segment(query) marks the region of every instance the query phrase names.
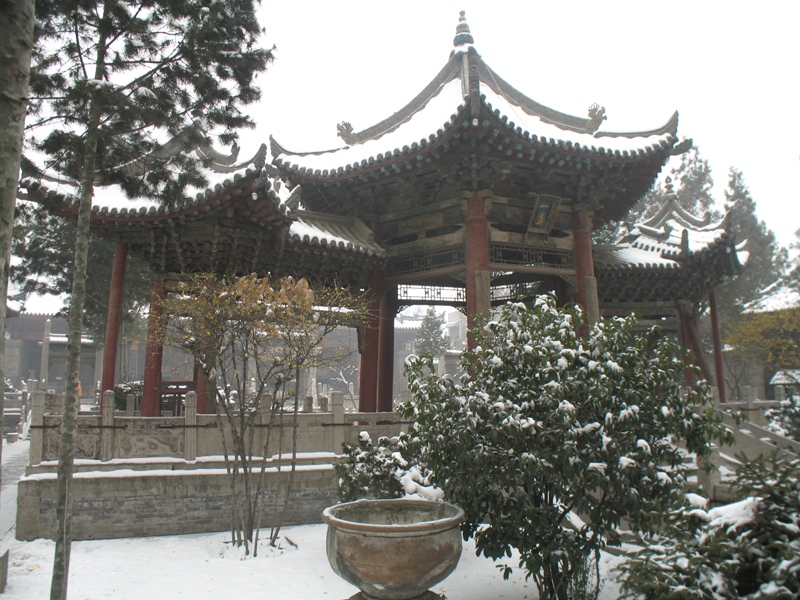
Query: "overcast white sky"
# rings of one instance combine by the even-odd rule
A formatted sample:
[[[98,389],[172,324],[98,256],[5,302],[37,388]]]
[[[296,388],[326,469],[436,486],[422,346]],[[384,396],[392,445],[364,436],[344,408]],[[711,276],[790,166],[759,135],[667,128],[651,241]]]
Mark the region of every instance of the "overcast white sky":
[[[399,2],[342,0],[286,1],[262,0],[259,19],[266,30],[263,43],[277,46],[276,59],[262,78],[263,103],[248,108],[259,124],[255,131],[242,133],[242,156],[252,152],[271,134],[288,149],[298,151],[322,150],[340,146],[335,124],[347,119],[358,132],[405,106],[438,72],[448,59],[460,10],[465,10],[477,50],[501,77],[537,102],[582,117],[593,102],[605,106],[608,118],[603,129],[625,131],[651,129],[663,125],[676,109],[680,112],[679,136],[692,138],[712,167],[717,199],[721,202],[730,166],[740,168],[758,206],[758,213],[786,247],[800,226],[800,34],[800,2],[793,0],[742,1],[702,0],[616,1],[406,0]],[[57,310],[59,302],[30,299],[29,312]]]
[[[552,108],[582,117],[594,101],[606,107],[605,130],[648,130],[664,124],[676,109],[680,114],[679,136],[692,138],[711,165],[720,201],[731,165],[740,169],[757,203],[759,215],[787,246],[800,226],[800,80],[798,76],[800,3],[791,1],[724,1],[695,0],[560,2],[492,0],[320,1],[278,2],[263,0],[260,12],[266,43],[277,45],[276,59],[262,79],[263,103],[252,111],[260,125],[256,132],[243,135],[243,153],[271,134],[289,150],[322,150],[342,145],[336,134],[336,123],[349,120],[357,131],[385,118],[411,100],[448,61],[460,9],[465,11],[477,49],[494,70],[523,93]]]

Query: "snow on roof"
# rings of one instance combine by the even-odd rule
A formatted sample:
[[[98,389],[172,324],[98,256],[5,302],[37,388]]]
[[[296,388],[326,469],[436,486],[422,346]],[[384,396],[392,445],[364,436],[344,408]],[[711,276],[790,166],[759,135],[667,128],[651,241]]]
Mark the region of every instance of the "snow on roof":
[[[800,385],[800,370],[783,370],[775,373],[768,384],[772,385]]]
[[[51,333],[49,337],[49,342],[52,344],[61,344],[66,345],[68,342],[68,335],[64,334],[55,334]],[[90,345],[94,344],[94,339],[87,337],[81,337],[81,345]]]
[[[660,230],[649,227],[643,224],[635,224],[625,239],[630,241],[632,246],[649,249],[657,252],[674,253],[679,251],[684,243],[689,252],[696,252],[701,251],[720,240],[727,230],[720,228],[712,228],[696,229],[682,224],[676,220],[668,220]]]
[[[290,224],[289,233],[291,239],[300,242],[362,253],[372,256],[385,257],[386,253],[384,249],[374,241],[373,233],[363,222],[356,218],[344,218],[305,211],[296,211],[292,216],[296,219]]]
[[[550,141],[551,145],[556,145],[559,141],[572,144],[575,150],[598,152],[605,150],[617,153],[645,154],[660,148],[671,146],[675,138],[670,132],[656,135],[612,136],[602,136],[602,132],[593,134],[571,131],[544,121],[537,115],[531,114],[518,104],[493,90],[488,84],[481,88],[486,104],[494,110],[496,115],[500,117],[505,116],[514,121],[515,125],[531,135]]]
[[[461,80],[453,79],[436,89],[426,102],[424,109],[415,112],[397,128],[381,136],[362,143],[347,146],[329,151],[286,155],[280,153],[276,158],[276,163],[283,162],[313,171],[335,170],[346,165],[356,165],[375,156],[379,160],[399,152],[402,147],[417,143],[426,144],[432,135],[452,125],[456,114],[464,105]]]
[[[647,247],[642,248],[622,243],[613,248],[607,248],[606,262],[613,265],[635,267],[676,269],[680,266],[678,262],[666,257],[656,249]]]
[[[267,151],[266,144],[262,144],[253,156],[237,163],[239,148],[234,144],[229,154],[222,153],[210,145],[187,148],[180,133],[174,138],[167,142],[153,153],[165,158],[180,154],[201,161],[203,173],[207,181],[206,187],[201,189],[190,187],[186,190],[187,197],[193,195],[198,202],[226,188],[242,177],[259,172],[264,167]],[[103,214],[163,212],[162,203],[156,200],[145,198],[129,198],[118,185],[103,185],[99,180],[95,185],[92,206],[93,212]],[[79,195],[79,188],[78,184],[54,170],[38,167],[42,174],[39,180],[29,177],[23,178],[22,186],[32,190],[41,185],[45,191],[45,195],[54,193],[66,197],[72,202],[77,202]],[[133,161],[128,167],[131,171],[146,170],[146,165],[140,161]],[[39,159],[43,164],[43,157],[28,154],[29,159]]]
[[[534,101],[506,82],[485,63],[473,46],[473,40],[462,13],[454,42],[454,49],[447,64],[423,90],[401,109],[382,121],[359,132],[354,132],[350,123],[339,123],[339,135],[347,145],[333,150],[314,152],[290,152],[271,138],[274,164],[318,176],[334,176],[341,169],[347,171],[403,154],[414,155],[415,145],[423,147],[443,134],[443,125],[450,126],[465,105],[483,103],[506,125],[511,121],[518,134],[544,145],[557,145],[576,151],[629,158],[672,149],[677,141],[677,112],[661,128],[646,132],[623,132],[597,131],[605,118],[605,109],[595,105],[589,108],[589,118],[576,117],[549,108]],[[480,106],[472,105],[474,118]]]
[[[745,312],[750,313],[772,312],[782,310],[800,307],[800,293],[795,289],[779,281],[766,288],[759,299],[746,305]]]

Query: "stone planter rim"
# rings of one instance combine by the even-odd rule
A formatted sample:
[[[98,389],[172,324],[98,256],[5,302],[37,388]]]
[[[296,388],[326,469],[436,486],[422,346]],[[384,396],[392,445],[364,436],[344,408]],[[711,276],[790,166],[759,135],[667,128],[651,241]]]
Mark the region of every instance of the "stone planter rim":
[[[322,515],[324,523],[340,530],[361,533],[368,533],[372,535],[392,537],[396,536],[423,535],[444,531],[459,526],[465,517],[465,513],[460,507],[444,502],[435,502],[422,499],[413,499],[401,498],[399,499],[362,499],[351,502],[339,504],[325,508]],[[441,505],[454,509],[456,514],[431,520],[404,524],[387,524],[365,523],[339,518],[336,513],[360,504],[369,505],[379,505],[392,506],[400,503],[416,504],[420,509],[428,509],[432,506]]]

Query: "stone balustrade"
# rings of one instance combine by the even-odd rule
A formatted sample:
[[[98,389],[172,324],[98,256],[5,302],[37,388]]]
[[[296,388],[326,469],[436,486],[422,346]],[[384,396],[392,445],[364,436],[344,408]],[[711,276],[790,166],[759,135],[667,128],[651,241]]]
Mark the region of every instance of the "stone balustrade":
[[[194,391],[186,394],[183,415],[179,417],[135,417],[131,400],[124,411],[115,412],[113,392],[105,392],[102,399],[103,409],[100,414],[78,415],[75,458],[108,461],[113,459],[154,458],[172,457],[194,462],[198,457],[223,455],[223,433],[228,441],[230,437],[225,417],[219,418],[213,414],[197,414],[197,399]],[[345,412],[343,393],[333,392],[329,403],[323,402],[330,410],[325,412],[300,412],[295,416],[289,410],[270,415],[268,401],[261,401],[266,408],[256,416],[253,430],[255,454],[260,455],[263,448],[268,455],[292,453],[292,424],[297,420],[297,453],[324,452],[341,453],[343,442],[356,443],[360,432],[366,430],[373,437],[397,435],[402,426],[400,417],[394,413],[371,413]],[[32,401],[30,466],[57,460],[60,446],[61,415],[59,402],[43,392],[32,392]],[[268,448],[263,447],[268,435],[270,439]]]

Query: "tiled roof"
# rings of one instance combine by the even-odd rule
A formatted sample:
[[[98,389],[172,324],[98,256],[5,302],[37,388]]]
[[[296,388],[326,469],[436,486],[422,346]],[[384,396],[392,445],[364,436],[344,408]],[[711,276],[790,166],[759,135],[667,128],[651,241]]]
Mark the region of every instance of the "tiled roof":
[[[800,370],[783,370],[775,373],[769,383],[771,385],[800,385]]]
[[[302,194],[300,186],[290,188],[272,176],[276,174],[274,167],[265,164],[266,146],[262,144],[254,158],[235,164],[231,160],[219,170],[213,160],[207,172],[209,179],[217,179],[216,183],[197,194],[194,198],[174,206],[158,205],[150,201],[119,199],[102,187],[92,207],[92,231],[99,236],[113,241],[126,243],[145,257],[155,270],[192,270],[192,262],[202,260],[206,252],[204,243],[211,243],[218,253],[235,252],[245,261],[260,253],[259,264],[269,269],[269,255],[285,245],[328,256],[336,254],[357,255],[369,261],[381,261],[387,254],[374,240],[371,231],[360,219],[352,217],[338,217],[297,210]],[[79,206],[76,196],[51,191],[44,183],[28,180],[25,184],[26,198],[41,202],[64,214],[75,217]],[[240,241],[232,241],[228,247],[219,235],[248,236],[274,240],[276,247],[266,252],[260,251],[261,241],[252,249]],[[220,218],[227,213],[238,215],[233,226],[220,229]],[[184,239],[185,229],[187,246],[176,253],[174,246]],[[202,235],[198,227],[206,230]]]
[[[319,246],[325,248],[355,252],[377,257],[386,257],[386,251],[374,241],[373,233],[362,221],[356,218],[346,218],[305,211],[298,211],[293,214],[294,219],[289,229],[290,239],[294,242]]]
[[[635,224],[621,242],[612,246],[597,245],[594,251],[596,264],[605,269],[678,269],[683,261],[693,254],[706,252],[720,245],[731,257],[731,269],[738,271],[747,261],[747,253],[740,248],[733,245],[733,241],[726,227],[727,217],[718,223],[705,223],[681,207],[674,193],[669,193],[662,209],[652,218],[643,223]]]
[[[613,245],[594,245],[593,252],[599,299],[602,306],[610,306],[615,304],[646,303],[666,304],[683,301],[703,303],[711,291],[726,280],[739,274],[748,254],[737,248],[733,237],[726,227],[726,219],[718,223],[704,224],[680,207],[672,193],[658,217],[632,227],[629,233],[620,243]]]
[[[489,127],[484,115],[490,115],[534,146],[556,147],[565,152],[583,156],[631,160],[657,153],[671,154],[677,142],[677,112],[662,127],[646,132],[613,132],[599,130],[606,115],[601,107],[590,107],[588,118],[576,117],[551,109],[532,100],[508,84],[485,63],[472,44],[472,38],[462,17],[454,42],[456,46],[447,64],[423,91],[404,107],[383,121],[360,132],[354,132],[348,123],[339,124],[340,135],[346,146],[322,152],[291,152],[270,137],[274,165],[289,172],[317,178],[335,178],[348,173],[372,169],[386,162],[420,156],[426,149],[438,145],[454,127],[466,118],[465,126]]]

